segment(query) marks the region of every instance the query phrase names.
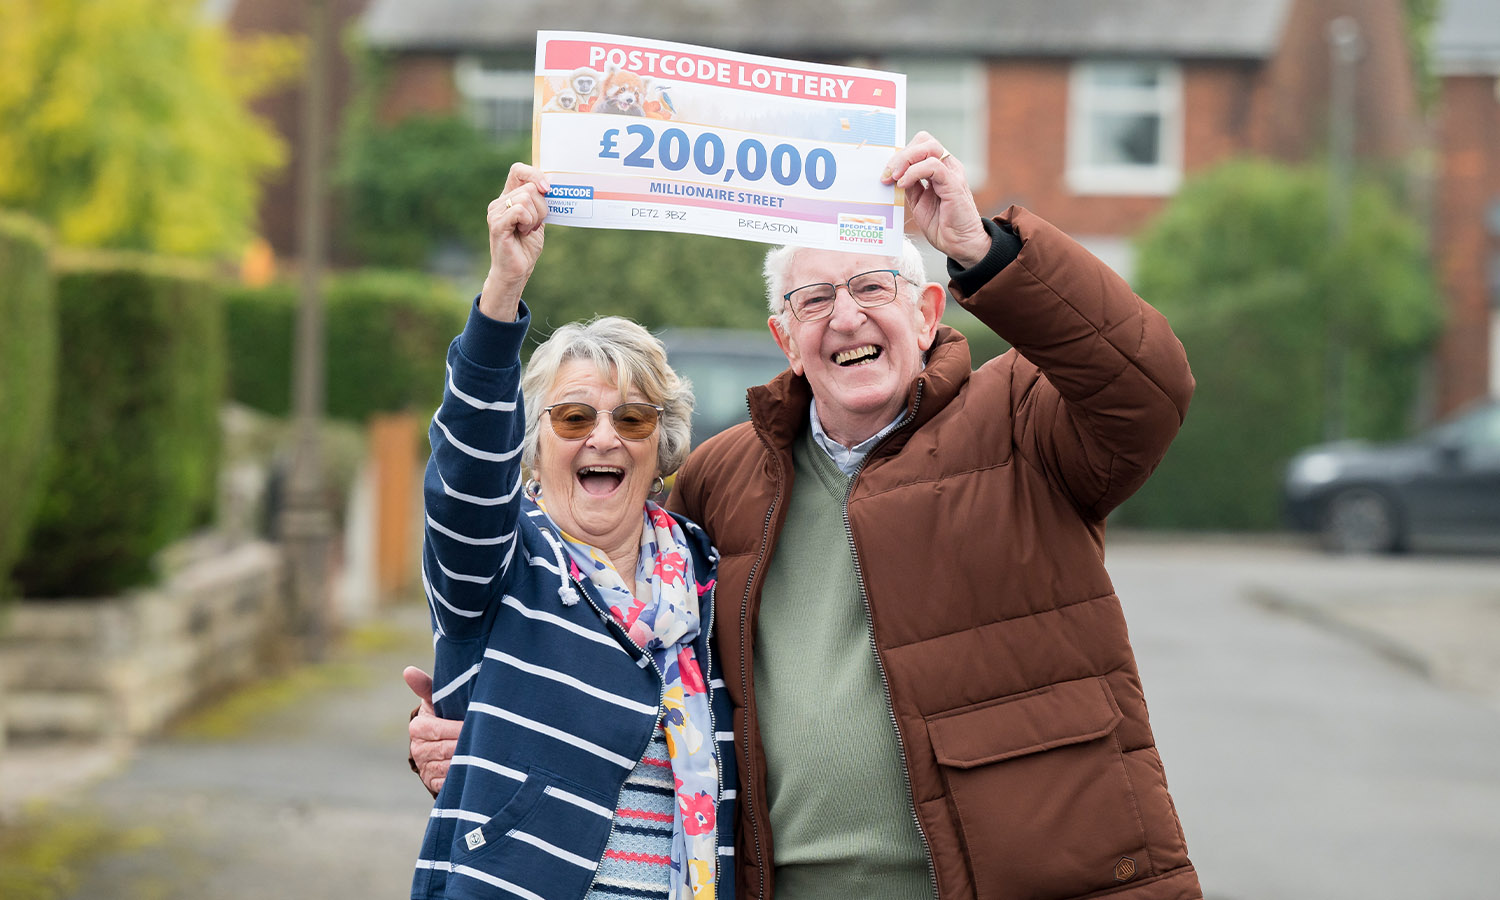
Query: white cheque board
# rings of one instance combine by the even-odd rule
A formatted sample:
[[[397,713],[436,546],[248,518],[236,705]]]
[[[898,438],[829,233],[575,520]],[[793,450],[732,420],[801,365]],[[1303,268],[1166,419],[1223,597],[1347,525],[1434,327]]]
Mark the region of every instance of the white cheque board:
[[[905,139],[905,75],[785,60],[619,35],[546,31],[538,33],[532,157],[550,183],[548,222],[599,228],[643,229],[704,234],[838,250],[898,254],[905,224],[902,193],[879,179],[891,154]]]

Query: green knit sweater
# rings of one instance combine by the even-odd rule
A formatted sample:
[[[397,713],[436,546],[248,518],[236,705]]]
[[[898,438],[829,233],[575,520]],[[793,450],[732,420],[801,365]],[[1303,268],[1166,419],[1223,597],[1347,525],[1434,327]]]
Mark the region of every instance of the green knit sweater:
[[[913,900],[933,897],[928,867],[910,804],[896,734],[880,675],[841,509],[850,481],[812,440],[810,430],[794,443],[795,476],[787,520],[767,571],[756,629],[755,683],[761,735],[768,764],[768,796],[778,900]]]

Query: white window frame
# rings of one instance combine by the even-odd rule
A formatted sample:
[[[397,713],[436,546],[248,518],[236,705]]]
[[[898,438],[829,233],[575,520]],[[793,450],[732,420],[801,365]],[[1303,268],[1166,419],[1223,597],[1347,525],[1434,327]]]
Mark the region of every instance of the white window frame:
[[[1075,63],[1070,71],[1066,179],[1069,190],[1078,194],[1131,195],[1168,195],[1176,191],[1182,180],[1183,110],[1181,69],[1175,62],[1155,60],[1084,60]],[[1092,160],[1094,116],[1099,113],[1130,113],[1135,112],[1159,116],[1158,161],[1149,165],[1111,164]],[[1149,66],[1157,71],[1157,85],[1153,88],[1098,85],[1093,76],[1102,68],[1122,65]]]
[[[1490,319],[1490,331],[1488,351],[1488,380],[1489,396],[1494,397],[1500,397],[1500,307],[1492,308]]]
[[[986,179],[988,164],[988,126],[987,67],[983,61],[975,58],[929,57],[887,57],[881,66],[907,75],[907,140],[921,130],[928,131],[962,162],[967,180],[972,188],[981,188]],[[952,125],[956,117],[960,126],[955,129]]]
[[[519,136],[531,128],[535,88],[535,70],[502,68],[486,65],[477,55],[463,55],[455,61],[455,83],[466,114],[487,134],[498,140]],[[525,128],[501,131],[479,111],[479,106],[490,101],[507,101],[523,103],[527,111]]]

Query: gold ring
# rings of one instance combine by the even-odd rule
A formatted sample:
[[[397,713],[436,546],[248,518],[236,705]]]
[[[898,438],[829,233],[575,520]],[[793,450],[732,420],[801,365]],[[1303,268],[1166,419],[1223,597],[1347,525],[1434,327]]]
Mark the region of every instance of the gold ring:
[[[937,161],[941,163],[942,162],[951,156],[951,152],[946,150],[945,150],[943,154],[939,157]]]
[[[513,204],[511,198],[506,197],[505,202],[505,208],[508,209],[512,208]]]

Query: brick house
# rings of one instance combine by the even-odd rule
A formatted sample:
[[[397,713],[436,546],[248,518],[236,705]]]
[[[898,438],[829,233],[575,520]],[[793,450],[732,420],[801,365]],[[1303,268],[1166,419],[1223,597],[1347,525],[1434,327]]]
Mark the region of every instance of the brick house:
[[[372,0],[361,23],[366,41],[388,58],[391,78],[380,109],[387,121],[417,112],[463,109],[497,136],[530,127],[535,34],[538,29],[585,30],[637,35],[770,55],[904,71],[908,77],[908,132],[925,129],[940,137],[965,164],[983,211],[1021,203],[1048,217],[1128,276],[1131,270],[1130,235],[1176,191],[1184,175],[1236,155],[1255,154],[1291,161],[1317,158],[1327,146],[1330,70],[1328,22],[1343,15],[1358,22],[1362,46],[1355,100],[1358,155],[1398,165],[1422,139],[1418,105],[1404,33],[1402,0],[1066,0],[945,0],[923,5],[871,0],[621,0],[579,14],[577,6],[535,0]]]
[[[1448,304],[1449,320],[1437,357],[1438,410],[1448,412],[1483,397],[1500,397],[1500,20],[1492,0],[1446,0],[1434,37],[1434,61],[1440,81],[1435,140],[1438,156],[1438,177],[1433,228],[1435,257]]]

